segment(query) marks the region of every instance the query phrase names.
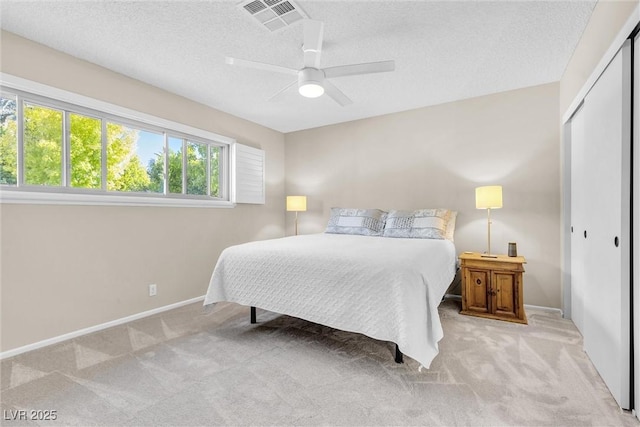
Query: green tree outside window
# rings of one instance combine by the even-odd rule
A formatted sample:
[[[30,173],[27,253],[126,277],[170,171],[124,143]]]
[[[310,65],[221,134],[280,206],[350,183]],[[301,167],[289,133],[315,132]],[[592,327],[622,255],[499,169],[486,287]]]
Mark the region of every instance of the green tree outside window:
[[[62,186],[62,151],[64,111],[25,102],[24,107],[24,183],[31,185]],[[108,122],[106,126],[106,190],[111,191],[164,193],[164,153],[159,151],[145,166],[138,154],[139,131],[124,125]],[[74,188],[102,189],[102,120],[75,113],[69,113],[70,186]],[[187,167],[186,194],[207,195],[207,154],[210,160],[210,196],[219,197],[219,173],[220,147],[188,141],[186,145],[186,161]],[[15,98],[1,97],[0,102],[0,184],[17,185],[17,130]],[[182,194],[183,166],[182,139],[170,137],[167,169],[168,188],[170,193]]]

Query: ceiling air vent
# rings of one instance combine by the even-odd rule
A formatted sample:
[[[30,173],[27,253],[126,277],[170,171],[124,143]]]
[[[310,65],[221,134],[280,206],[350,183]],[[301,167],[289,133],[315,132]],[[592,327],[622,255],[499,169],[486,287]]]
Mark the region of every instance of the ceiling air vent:
[[[270,31],[275,31],[286,27],[298,21],[308,17],[298,4],[291,0],[248,0],[242,2],[238,5],[252,16],[262,27],[266,28]]]

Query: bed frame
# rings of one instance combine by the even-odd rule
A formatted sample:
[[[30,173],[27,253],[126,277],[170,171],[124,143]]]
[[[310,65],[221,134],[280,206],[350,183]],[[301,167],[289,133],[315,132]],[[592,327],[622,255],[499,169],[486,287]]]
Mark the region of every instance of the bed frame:
[[[395,357],[394,359],[397,364],[403,363],[403,354],[399,349],[398,345],[396,343],[395,345]],[[256,307],[251,305],[250,310],[250,320],[251,324],[255,324],[257,323],[256,312]]]

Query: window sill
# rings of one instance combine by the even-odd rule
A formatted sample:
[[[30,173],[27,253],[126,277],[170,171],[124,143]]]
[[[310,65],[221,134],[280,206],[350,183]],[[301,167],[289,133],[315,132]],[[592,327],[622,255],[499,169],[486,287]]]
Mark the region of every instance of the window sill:
[[[181,198],[159,197],[140,195],[96,194],[60,193],[49,192],[29,191],[12,190],[2,189],[0,192],[0,204],[41,204],[64,205],[91,205],[114,206],[138,206],[161,207],[187,207],[210,208],[231,208],[235,207],[235,203],[228,201]]]

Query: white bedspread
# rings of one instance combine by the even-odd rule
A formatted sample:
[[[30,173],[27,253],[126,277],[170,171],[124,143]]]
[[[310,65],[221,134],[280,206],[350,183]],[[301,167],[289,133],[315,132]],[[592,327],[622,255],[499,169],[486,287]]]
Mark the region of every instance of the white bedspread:
[[[228,301],[289,315],[342,330],[361,333],[376,339],[395,342],[404,354],[416,360],[428,368],[438,352],[438,341],[444,336],[437,308],[454,276],[456,268],[456,251],[450,240],[413,239],[330,234],[312,234],[255,242],[229,247],[223,251],[214,270],[205,299],[205,305],[221,301]]]

